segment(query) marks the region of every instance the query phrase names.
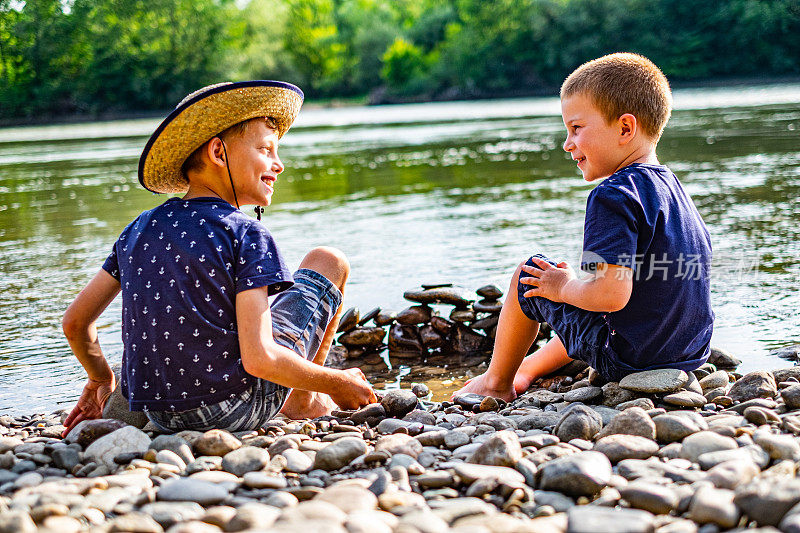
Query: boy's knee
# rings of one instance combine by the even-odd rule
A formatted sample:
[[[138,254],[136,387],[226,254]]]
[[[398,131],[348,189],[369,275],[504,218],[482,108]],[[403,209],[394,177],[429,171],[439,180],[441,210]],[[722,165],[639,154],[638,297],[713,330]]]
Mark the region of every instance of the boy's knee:
[[[350,265],[348,259],[342,251],[332,247],[327,247],[323,246],[312,249],[305,257],[301,263],[301,268],[308,268],[316,271],[324,275],[338,286],[342,286],[349,276],[350,272]]]

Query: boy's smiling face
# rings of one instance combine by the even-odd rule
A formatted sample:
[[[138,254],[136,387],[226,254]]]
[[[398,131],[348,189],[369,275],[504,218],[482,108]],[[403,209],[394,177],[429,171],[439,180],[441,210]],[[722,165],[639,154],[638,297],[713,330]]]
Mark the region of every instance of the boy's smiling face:
[[[585,180],[589,182],[609,176],[619,169],[626,156],[621,151],[623,147],[620,125],[615,121],[609,122],[597,108],[591,96],[584,93],[578,93],[561,99],[563,121],[567,129],[567,137],[563,146],[564,150],[570,153],[581,171]]]
[[[253,120],[247,124],[245,131],[240,135],[230,136],[226,142],[226,146],[230,169],[235,185],[238,202],[242,205],[251,205],[270,206],[275,182],[278,176],[285,168],[278,155],[278,135],[262,120]]]

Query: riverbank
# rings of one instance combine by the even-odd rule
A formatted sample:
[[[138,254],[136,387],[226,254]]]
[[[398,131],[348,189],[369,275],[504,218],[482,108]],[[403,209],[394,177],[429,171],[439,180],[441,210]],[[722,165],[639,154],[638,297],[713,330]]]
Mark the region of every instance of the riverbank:
[[[83,422],[62,440],[64,411],[43,415],[0,418],[0,531],[71,531],[203,532],[208,531],[457,532],[717,532],[757,526],[789,533],[800,529],[800,485],[796,477],[800,451],[800,367],[736,374],[736,357],[715,349],[710,362],[692,373],[666,369],[631,375],[620,382],[604,383],[584,365],[573,363],[558,375],[540,380],[513,402],[466,396],[455,402],[429,402],[425,385],[383,392],[380,402],[356,411],[341,411],[313,420],[274,419],[259,430],[232,434],[218,430],[161,435],[110,419]]]
[[[531,91],[521,91],[466,94],[455,91],[446,92],[436,98],[414,97],[403,98],[387,96],[384,92],[350,97],[338,97],[306,100],[303,105],[303,110],[320,109],[332,109],[355,106],[395,105],[437,102],[476,101],[482,100],[542,97],[558,97],[559,86],[555,86]],[[0,119],[0,128],[64,124],[80,124],[95,122],[147,119],[160,119],[168,115],[172,109],[163,110],[122,112],[118,111],[83,114],[53,115],[38,115],[34,117],[25,117]],[[746,87],[751,86],[792,84],[800,82],[800,76],[741,77],[704,80],[680,81],[671,84],[673,89],[694,89],[728,87]]]

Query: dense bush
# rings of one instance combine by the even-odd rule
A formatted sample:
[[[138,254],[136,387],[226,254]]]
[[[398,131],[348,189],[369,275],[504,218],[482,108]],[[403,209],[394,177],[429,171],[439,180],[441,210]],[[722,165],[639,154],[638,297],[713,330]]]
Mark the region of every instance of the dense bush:
[[[800,31],[800,2],[793,0],[531,0],[203,0],[0,0],[0,119],[45,119],[53,115],[134,112],[171,108],[185,93],[221,79],[282,78],[297,83],[313,98],[379,95],[382,100],[494,96],[554,92],[565,75],[586,60],[613,51],[635,51],[649,56],[675,81],[736,77],[800,75],[800,48],[795,44]]]

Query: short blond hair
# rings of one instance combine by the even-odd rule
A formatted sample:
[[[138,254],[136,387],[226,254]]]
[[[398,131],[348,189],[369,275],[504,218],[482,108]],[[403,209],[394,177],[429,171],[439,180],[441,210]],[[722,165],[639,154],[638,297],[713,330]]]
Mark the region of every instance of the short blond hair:
[[[277,121],[272,117],[256,117],[233,125],[209,139],[194,151],[184,162],[181,167],[181,172],[184,178],[188,180],[188,174],[190,171],[199,170],[203,168],[202,152],[206,146],[213,138],[218,137],[222,139],[233,137],[241,137],[246,131],[249,124],[255,121],[265,121],[267,126],[273,130],[277,130]]]
[[[560,95],[562,99],[578,94],[585,94],[592,98],[598,109],[610,122],[627,113],[634,115],[643,131],[655,140],[659,139],[671,114],[672,104],[672,94],[666,77],[656,65],[648,59],[640,55],[631,53],[614,53],[593,60],[583,64],[567,77],[562,85]]]

